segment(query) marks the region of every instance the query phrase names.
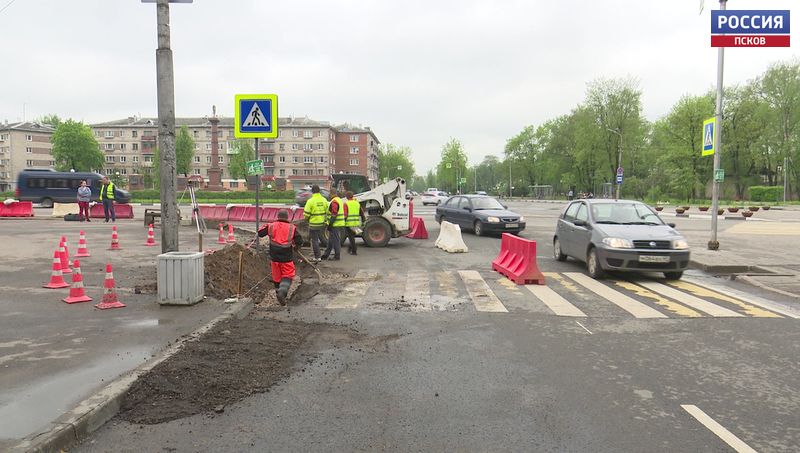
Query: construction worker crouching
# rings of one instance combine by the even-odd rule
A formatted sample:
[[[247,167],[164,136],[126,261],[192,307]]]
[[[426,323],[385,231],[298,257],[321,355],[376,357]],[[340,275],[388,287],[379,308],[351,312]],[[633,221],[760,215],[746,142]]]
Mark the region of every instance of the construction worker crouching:
[[[365,215],[362,207],[359,201],[355,199],[352,191],[348,191],[346,194],[347,199],[344,203],[345,229],[347,237],[349,241],[348,252],[353,255],[357,255],[357,249],[355,239],[356,229],[360,228],[365,220]]]
[[[318,185],[314,184],[311,189],[312,195],[307,201],[304,208],[304,217],[309,225],[309,238],[311,243],[313,254],[313,262],[320,262],[320,246],[321,236],[326,226],[326,220],[328,208],[328,202],[320,193],[320,189]]]
[[[293,247],[302,247],[302,238],[297,228],[289,222],[288,211],[281,209],[277,215],[277,221],[267,224],[259,230],[258,237],[269,236],[269,250],[271,262],[271,273],[278,300],[281,305],[285,305],[289,290],[296,274],[296,270],[293,260]]]
[[[331,189],[331,199],[328,210],[328,229],[329,235],[327,247],[321,258],[324,260],[340,260],[341,239],[341,232],[345,225],[344,210],[342,206],[342,201],[338,196],[336,189]],[[331,250],[334,252],[334,256],[330,257]]]

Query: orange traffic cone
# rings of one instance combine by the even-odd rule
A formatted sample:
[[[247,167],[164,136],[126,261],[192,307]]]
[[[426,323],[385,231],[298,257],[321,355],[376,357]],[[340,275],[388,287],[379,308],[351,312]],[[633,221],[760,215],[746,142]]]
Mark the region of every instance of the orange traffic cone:
[[[85,236],[85,232],[81,229],[78,246],[78,250],[75,257],[89,257],[90,255],[87,248]]]
[[[219,225],[219,234],[217,243],[220,244],[226,244],[226,242],[223,229],[223,225],[221,222]]]
[[[68,259],[64,241],[61,241],[59,245],[60,261],[61,271],[62,275],[65,274],[69,274],[73,272],[70,268],[69,261]]]
[[[70,259],[68,243],[66,236],[61,236],[61,241],[63,242],[66,255],[67,261],[69,267],[72,267],[72,262]]]
[[[70,286],[64,281],[61,269],[61,255],[60,250],[55,250],[52,263],[52,270],[50,282],[46,284],[42,287],[54,289],[63,288]]]
[[[101,303],[95,305],[96,308],[100,309],[121,308],[126,306],[119,301],[115,289],[115,282],[113,274],[112,266],[109,262],[106,267],[106,275],[104,283],[104,295]]]
[[[117,228],[116,226],[112,226],[112,231],[111,246],[108,250],[120,250],[121,248],[119,244],[118,236],[117,232]]]
[[[83,302],[87,302],[93,299],[85,294],[82,275],[80,268],[80,262],[76,259],[73,263],[74,268],[74,272],[72,276],[72,285],[70,288],[70,292],[68,297],[61,300],[69,304]]]
[[[232,243],[235,242],[235,237],[234,233],[233,226],[232,224],[228,224],[228,234],[227,241],[228,243]]]
[[[145,244],[143,245],[148,246],[155,246],[156,244],[154,236],[154,231],[153,224],[150,224],[149,227],[147,240]]]

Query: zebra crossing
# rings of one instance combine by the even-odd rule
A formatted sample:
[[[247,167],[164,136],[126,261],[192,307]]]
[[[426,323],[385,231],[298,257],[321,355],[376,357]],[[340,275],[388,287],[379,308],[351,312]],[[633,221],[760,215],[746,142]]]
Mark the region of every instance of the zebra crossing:
[[[595,280],[580,272],[545,272],[547,285],[517,285],[491,271],[464,270],[431,272],[411,270],[406,273],[383,275],[371,270],[362,270],[346,281],[334,299],[317,296],[311,303],[330,310],[387,310],[407,312],[483,312],[501,315],[524,312],[539,313],[563,317],[584,318],[591,317],[653,319],[686,318],[799,318],[797,314],[765,304],[763,300],[728,294],[723,290],[685,281],[670,281],[633,277],[629,280],[617,279]]]

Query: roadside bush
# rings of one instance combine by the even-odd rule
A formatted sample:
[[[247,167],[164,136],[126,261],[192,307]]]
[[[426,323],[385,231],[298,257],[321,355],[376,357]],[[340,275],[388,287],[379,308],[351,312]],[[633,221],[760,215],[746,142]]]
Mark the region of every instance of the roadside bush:
[[[779,186],[750,186],[748,189],[750,201],[770,202],[774,202],[782,199],[783,193],[783,187]]]
[[[14,198],[14,192],[10,191],[6,191],[8,192],[0,192],[0,200],[4,200],[10,198]]]

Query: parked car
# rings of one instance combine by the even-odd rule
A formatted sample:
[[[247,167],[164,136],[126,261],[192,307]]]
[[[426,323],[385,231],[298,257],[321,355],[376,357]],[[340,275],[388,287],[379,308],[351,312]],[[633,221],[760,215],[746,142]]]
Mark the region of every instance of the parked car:
[[[44,207],[52,207],[54,202],[63,203],[72,203],[77,202],[77,189],[80,185],[82,180],[86,180],[92,191],[92,201],[98,201],[100,192],[102,175],[92,172],[59,172],[52,169],[24,169],[18,175],[17,189],[15,195],[18,200],[39,203]],[[130,203],[130,193],[117,187],[114,200],[119,203]]]
[[[310,189],[299,189],[296,194],[295,201],[298,206],[303,207],[306,203],[308,199],[313,195]],[[321,188],[320,193],[326,200],[330,200],[330,194],[329,190]]]
[[[444,192],[423,192],[421,199],[424,206],[430,205],[439,205],[444,202],[450,197]]]
[[[603,277],[606,271],[636,271],[663,272],[667,279],[676,280],[681,278],[684,270],[689,266],[690,252],[687,240],[674,229],[674,224],[666,224],[651,207],[638,201],[620,200],[586,199],[573,201],[564,209],[557,222],[556,231],[553,238],[554,256],[558,261],[564,261],[568,256],[586,262],[589,275],[598,279]]]
[[[487,196],[488,194],[484,191],[476,191],[475,193],[476,195],[480,195]]]
[[[478,195],[452,196],[447,202],[436,208],[435,218],[438,223],[446,221],[457,224],[464,228],[473,230],[475,234],[479,236],[490,233],[508,232],[516,234],[525,229],[525,220],[523,216],[509,210],[497,200],[491,197]]]

